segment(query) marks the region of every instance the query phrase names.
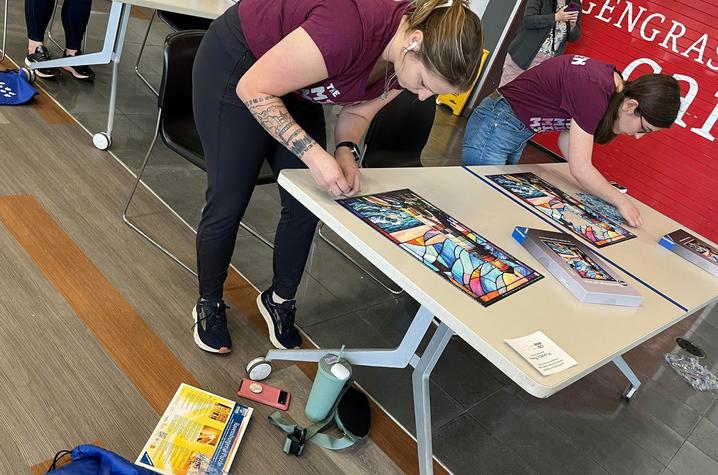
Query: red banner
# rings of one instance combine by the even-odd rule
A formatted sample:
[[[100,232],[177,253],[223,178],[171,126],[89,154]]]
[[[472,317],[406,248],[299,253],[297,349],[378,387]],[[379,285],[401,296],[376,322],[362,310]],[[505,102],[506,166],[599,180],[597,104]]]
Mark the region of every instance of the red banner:
[[[603,0],[589,1],[583,0],[582,37],[566,49],[571,53],[578,53],[614,64],[630,79],[648,72],[659,72],[673,75],[681,85],[683,99],[681,111],[675,125],[668,130],[646,136],[639,140],[632,137],[618,137],[612,144],[594,147],[593,162],[609,180],[614,180],[629,188],[629,194],[718,243],[718,122],[718,0]],[[535,137],[537,142],[559,153],[555,134],[544,134]]]

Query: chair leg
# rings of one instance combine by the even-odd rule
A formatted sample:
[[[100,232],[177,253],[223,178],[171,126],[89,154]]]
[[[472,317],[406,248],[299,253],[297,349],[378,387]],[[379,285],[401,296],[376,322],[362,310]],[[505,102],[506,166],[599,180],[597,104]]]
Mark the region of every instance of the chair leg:
[[[148,23],[148,26],[143,39],[138,55],[135,66],[135,70],[136,74],[147,86],[156,96],[158,96],[158,92],[140,72],[139,67],[141,59],[152,25],[157,13],[154,9],[152,15]]]
[[[321,239],[333,248],[340,254],[362,271],[369,277],[379,284],[388,291],[394,295],[399,295],[403,293],[403,289],[399,288],[395,289],[387,285],[358,262],[323,234],[324,223],[320,222],[318,229],[318,233]]]
[[[173,254],[152,238],[136,225],[129,220],[127,213],[129,207],[137,189],[141,181],[142,176],[148,162],[148,160],[156,142],[158,136],[160,123],[161,111],[160,109],[154,135],[154,136],[139,171],[135,182],[131,192],[128,198],[122,213],[122,219],[127,225],[153,245],[179,265],[197,277],[197,273]]]
[[[52,29],[54,24],[54,20],[56,15],[57,7],[58,9],[59,0],[55,0],[53,8],[53,12],[47,29],[48,31],[48,37],[51,42],[58,48],[64,51],[64,50],[57,41],[53,38],[52,33]]]
[[[5,55],[6,46],[7,32],[8,6],[8,0],[4,1],[3,25],[2,49],[0,51],[0,62],[4,61]]]

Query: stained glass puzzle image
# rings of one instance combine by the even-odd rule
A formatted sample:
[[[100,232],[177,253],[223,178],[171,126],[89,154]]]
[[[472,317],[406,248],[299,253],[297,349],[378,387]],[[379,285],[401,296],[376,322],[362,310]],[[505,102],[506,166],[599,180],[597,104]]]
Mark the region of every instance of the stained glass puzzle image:
[[[542,275],[482,237],[410,190],[405,189],[338,200],[336,201],[437,273],[485,306],[489,305],[542,278]]]
[[[588,207],[591,208],[599,214],[620,225],[628,224],[615,206],[599,197],[587,193],[579,192],[576,194],[581,202]]]
[[[549,239],[542,239],[543,243],[566,262],[578,275],[585,279],[609,281],[615,281],[615,279],[577,246],[562,242]]]
[[[548,217],[570,231],[598,247],[603,247],[637,237],[620,224],[606,217],[596,210],[582,203],[531,172],[525,173],[490,175],[486,177],[533,207],[536,211]]]

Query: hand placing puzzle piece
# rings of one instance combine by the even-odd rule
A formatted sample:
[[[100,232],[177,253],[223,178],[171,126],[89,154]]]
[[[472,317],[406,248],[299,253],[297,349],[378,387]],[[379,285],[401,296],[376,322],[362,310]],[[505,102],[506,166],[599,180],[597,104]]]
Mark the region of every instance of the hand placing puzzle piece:
[[[577,195],[579,199],[583,204],[617,224],[627,224],[617,208],[613,205],[602,199],[588,193],[578,192]]]

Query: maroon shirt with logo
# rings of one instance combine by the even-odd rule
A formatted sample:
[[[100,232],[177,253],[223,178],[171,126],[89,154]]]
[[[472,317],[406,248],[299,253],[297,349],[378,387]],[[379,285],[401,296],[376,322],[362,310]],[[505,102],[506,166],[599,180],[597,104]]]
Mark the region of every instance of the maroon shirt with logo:
[[[380,55],[398,29],[402,17],[412,5],[408,0],[242,0],[239,5],[239,15],[243,31],[252,53],[259,58],[295,29],[302,27],[312,39],[322,54],[328,73],[328,79],[298,91],[305,99],[319,103],[333,103],[345,105],[377,98],[385,91],[385,81],[383,77],[367,88],[368,78]],[[395,80],[388,89],[399,88]],[[389,65],[388,75],[392,75],[394,69]]]
[[[548,60],[525,72],[498,90],[508,102],[519,119],[528,127],[536,133],[567,130],[570,126],[570,121],[575,120],[579,127],[590,134],[594,135],[616,89],[614,78],[615,66],[580,55],[563,55]]]

